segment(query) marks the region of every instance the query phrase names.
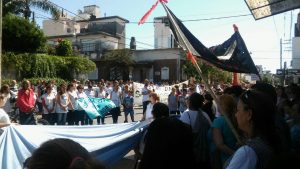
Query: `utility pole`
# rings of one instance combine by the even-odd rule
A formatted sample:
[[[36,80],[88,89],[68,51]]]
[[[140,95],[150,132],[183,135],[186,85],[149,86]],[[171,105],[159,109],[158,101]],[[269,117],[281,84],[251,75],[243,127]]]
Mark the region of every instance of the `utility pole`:
[[[280,69],[282,69],[282,37],[280,40]]]
[[[286,62],[284,62],[284,66],[283,75],[283,86],[285,86],[286,80]]]

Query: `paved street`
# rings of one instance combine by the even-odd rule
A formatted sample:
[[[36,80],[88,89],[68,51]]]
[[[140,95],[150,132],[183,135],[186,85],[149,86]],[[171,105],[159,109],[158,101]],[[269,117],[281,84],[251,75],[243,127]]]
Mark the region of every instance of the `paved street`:
[[[142,116],[142,107],[135,107],[134,110],[134,117],[135,121],[137,121],[141,120]],[[123,123],[125,119],[124,113],[122,109],[121,110],[121,116],[118,117],[118,123]],[[105,122],[106,124],[110,124],[114,123],[112,122],[112,118],[109,114],[107,117],[106,115]],[[128,122],[131,122],[130,115],[128,115]],[[95,119],[93,123],[96,124],[97,124],[96,120]]]

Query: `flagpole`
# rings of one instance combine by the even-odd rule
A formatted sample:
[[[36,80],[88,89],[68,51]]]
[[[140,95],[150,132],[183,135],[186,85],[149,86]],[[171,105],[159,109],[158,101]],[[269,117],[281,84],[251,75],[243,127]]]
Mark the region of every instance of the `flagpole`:
[[[220,101],[219,100],[216,96],[212,89],[210,87],[208,83],[208,79],[203,75],[202,71],[197,62],[196,61],[194,65],[201,78],[203,79],[205,86],[208,90],[210,94],[211,94],[213,98],[216,102],[218,108],[220,108],[221,112],[222,115],[232,131],[238,142],[241,143],[240,137],[239,136],[236,130],[229,119],[227,115],[222,109],[220,105]]]
[[[227,113],[222,113],[224,112],[221,107],[220,104],[219,100],[216,96],[215,94],[210,87],[208,83],[208,82],[207,78],[203,75],[202,71],[197,62],[196,60],[193,64],[195,67],[201,78],[203,79],[205,87],[206,87],[211,95],[215,101],[217,105],[218,108],[220,108],[221,112],[220,112],[223,116],[226,122],[229,126],[231,130],[236,138],[239,144],[241,141],[237,132],[235,128],[234,127],[226,114]],[[184,38],[182,38],[184,44],[186,49],[187,49],[189,53],[190,52],[193,51],[189,49],[189,47],[186,42]],[[164,2],[161,2],[161,3],[169,16],[171,15],[167,9],[166,4],[165,6]],[[178,30],[179,29],[177,25],[175,24],[173,24],[175,28],[176,29]],[[172,23],[176,22],[173,20],[171,20]],[[181,37],[182,37],[182,34],[181,36],[180,31],[178,31]],[[196,58],[191,58],[194,59]]]

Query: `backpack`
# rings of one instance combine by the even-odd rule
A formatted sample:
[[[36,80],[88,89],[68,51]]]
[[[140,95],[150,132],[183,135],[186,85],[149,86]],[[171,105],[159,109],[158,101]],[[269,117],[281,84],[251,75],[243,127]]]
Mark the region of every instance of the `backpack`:
[[[207,168],[210,166],[209,151],[209,144],[207,138],[208,131],[210,128],[211,127],[209,122],[204,115],[203,116],[201,109],[200,111],[198,111],[195,127],[196,131],[195,133],[193,128],[193,150],[196,162],[198,163],[196,164],[200,164],[203,166],[207,166],[203,168]],[[189,112],[188,114],[189,118],[190,118]]]

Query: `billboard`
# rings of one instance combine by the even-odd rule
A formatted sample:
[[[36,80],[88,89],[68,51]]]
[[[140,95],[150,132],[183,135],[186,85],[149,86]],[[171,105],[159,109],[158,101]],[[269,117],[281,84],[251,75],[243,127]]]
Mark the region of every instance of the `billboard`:
[[[260,19],[277,14],[294,9],[299,8],[300,8],[300,0],[245,0],[246,3],[253,16],[256,20]]]

